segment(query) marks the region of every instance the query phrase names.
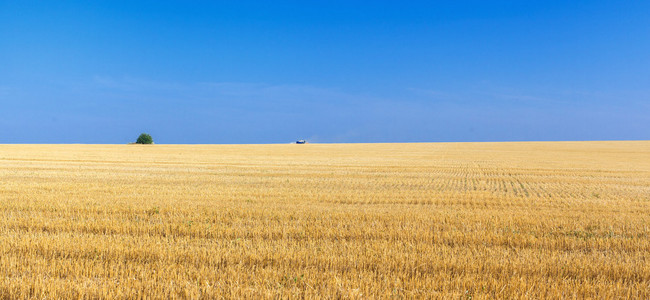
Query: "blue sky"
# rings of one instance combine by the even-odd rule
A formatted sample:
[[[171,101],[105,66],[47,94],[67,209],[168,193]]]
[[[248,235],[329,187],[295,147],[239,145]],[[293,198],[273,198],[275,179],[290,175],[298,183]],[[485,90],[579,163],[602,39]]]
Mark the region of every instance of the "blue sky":
[[[149,132],[157,143],[284,143],[304,138],[314,142],[405,142],[650,139],[650,1],[315,1],[0,1],[0,143],[126,143],[135,140],[141,132]]]

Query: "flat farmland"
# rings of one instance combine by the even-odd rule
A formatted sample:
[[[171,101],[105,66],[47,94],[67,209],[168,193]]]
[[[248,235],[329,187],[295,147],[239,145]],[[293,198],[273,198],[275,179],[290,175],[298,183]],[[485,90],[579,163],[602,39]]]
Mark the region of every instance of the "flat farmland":
[[[450,298],[650,298],[650,141],[618,141],[612,142],[427,143],[407,144],[212,145],[0,145],[0,298]]]

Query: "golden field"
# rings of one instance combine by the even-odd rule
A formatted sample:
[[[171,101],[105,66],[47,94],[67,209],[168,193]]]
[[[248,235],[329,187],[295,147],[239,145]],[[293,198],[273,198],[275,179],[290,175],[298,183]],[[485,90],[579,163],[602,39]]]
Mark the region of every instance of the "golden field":
[[[471,298],[650,298],[650,141],[619,142],[433,143],[407,144],[212,145],[0,145],[0,298]]]

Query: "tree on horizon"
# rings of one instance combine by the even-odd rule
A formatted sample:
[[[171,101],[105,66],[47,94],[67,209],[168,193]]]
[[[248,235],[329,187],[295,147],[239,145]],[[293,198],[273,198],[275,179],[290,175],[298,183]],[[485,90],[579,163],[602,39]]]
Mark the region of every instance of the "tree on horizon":
[[[137,138],[136,143],[137,144],[153,144],[153,139],[150,134],[144,133],[143,133]]]

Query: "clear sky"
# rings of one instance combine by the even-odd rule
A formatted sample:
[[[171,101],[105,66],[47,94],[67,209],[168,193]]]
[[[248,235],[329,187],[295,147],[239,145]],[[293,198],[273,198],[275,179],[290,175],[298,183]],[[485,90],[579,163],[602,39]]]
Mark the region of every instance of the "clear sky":
[[[125,143],[134,141],[141,132],[151,133],[157,143],[286,143],[301,139],[317,142],[410,142],[650,139],[650,1],[189,1],[0,1],[0,143]]]

